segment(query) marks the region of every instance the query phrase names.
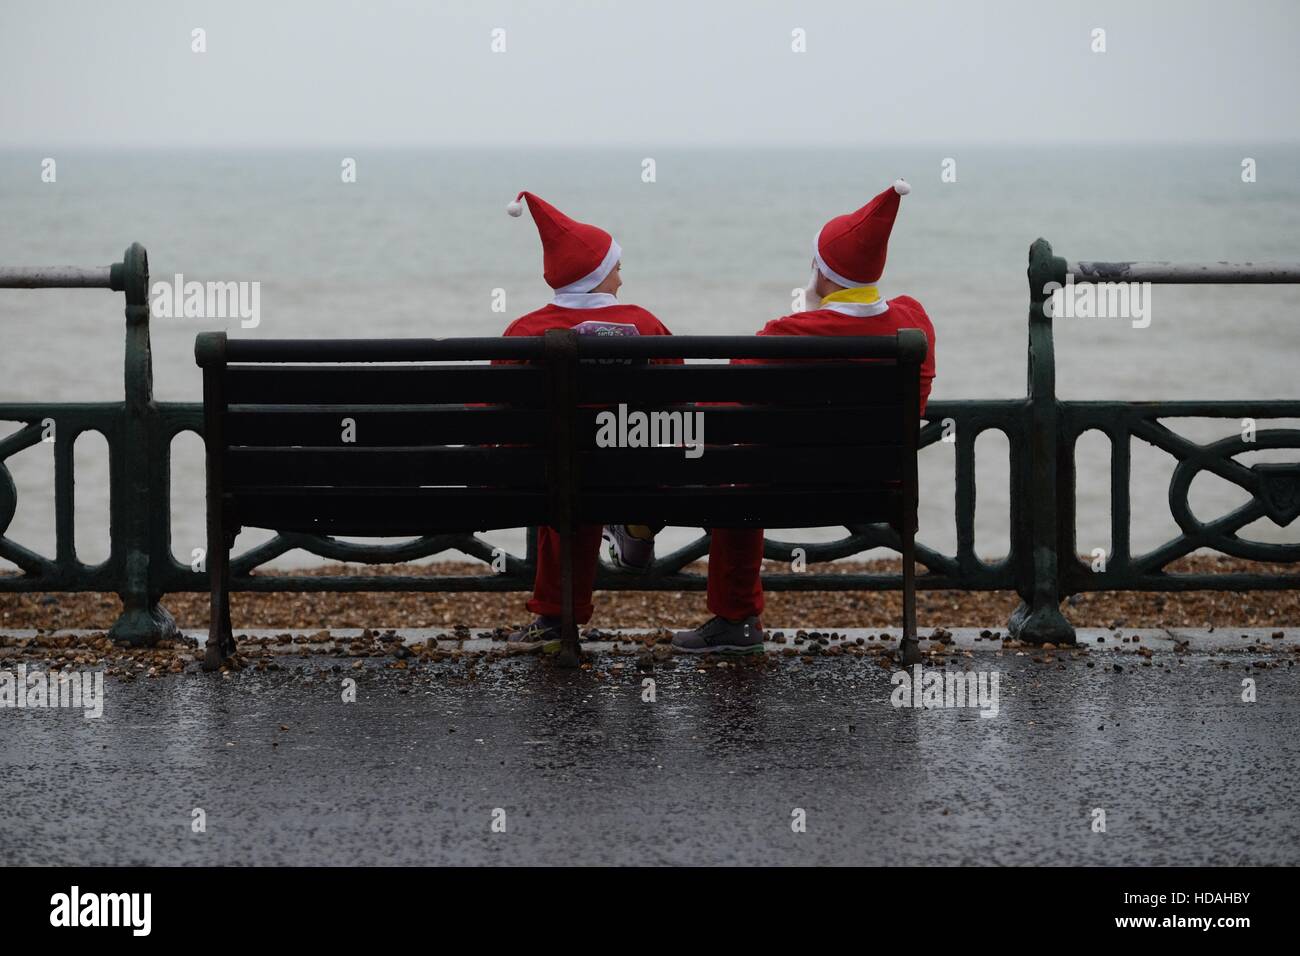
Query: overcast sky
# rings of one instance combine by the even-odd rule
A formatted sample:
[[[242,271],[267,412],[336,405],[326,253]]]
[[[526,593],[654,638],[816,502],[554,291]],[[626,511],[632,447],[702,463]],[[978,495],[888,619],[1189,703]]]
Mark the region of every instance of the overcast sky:
[[[958,143],[1278,142],[1300,140],[1300,2],[1123,2],[790,0],[599,2],[595,0],[432,2],[309,0],[119,0],[0,0],[0,146],[113,146],[564,145],[752,145]],[[191,52],[193,29],[206,30],[206,53]],[[806,53],[791,51],[795,29],[806,31]],[[505,53],[490,49],[495,28],[505,29]],[[1105,29],[1105,53],[1092,52],[1095,28]]]

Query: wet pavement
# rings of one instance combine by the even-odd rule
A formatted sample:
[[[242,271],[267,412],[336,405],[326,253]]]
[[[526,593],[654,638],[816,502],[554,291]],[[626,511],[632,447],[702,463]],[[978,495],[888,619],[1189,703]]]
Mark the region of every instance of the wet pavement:
[[[600,651],[587,671],[559,671],[543,656],[415,662],[400,671],[390,661],[288,656],[278,670],[106,680],[103,717],[86,720],[79,710],[0,710],[0,864],[555,864],[562,863],[831,864],[1298,864],[1300,856],[1300,678],[1290,632],[1284,645],[1246,650],[1227,640],[1188,652],[1158,645],[1149,658],[1115,645],[1082,653],[1013,652],[963,643],[945,669],[998,675],[997,716],[981,718],[979,709],[894,707],[891,673],[877,658],[826,655],[723,662],[682,657],[651,662]],[[1256,702],[1242,702],[1244,678],[1255,681]],[[1105,810],[1105,832],[1093,832],[1097,809]],[[355,680],[355,702],[343,702],[348,680]],[[203,812],[204,832],[194,832],[195,809]]]

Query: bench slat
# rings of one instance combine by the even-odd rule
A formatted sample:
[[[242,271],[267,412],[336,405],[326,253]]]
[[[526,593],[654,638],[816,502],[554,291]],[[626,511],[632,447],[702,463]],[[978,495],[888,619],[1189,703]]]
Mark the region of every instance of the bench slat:
[[[424,534],[479,531],[545,525],[552,517],[545,493],[486,489],[421,489],[397,488],[351,489],[248,489],[223,495],[232,521],[244,526],[289,531],[356,536],[391,536],[410,537]]]
[[[641,489],[640,494],[649,494],[666,487],[701,485],[814,485],[858,490],[902,480],[902,446],[842,446],[801,448],[796,451],[781,447],[747,446],[705,447],[700,458],[686,458],[682,448],[609,448],[578,452],[579,494],[606,487]]]
[[[242,405],[230,409],[225,420],[225,443],[230,446],[288,447],[293,446],[329,446],[341,442],[343,417],[354,419],[355,445],[363,447],[386,447],[505,443],[536,446],[546,442],[546,418],[543,410],[497,407],[468,408],[461,406],[386,406],[346,410],[324,407],[305,409],[299,407]]]
[[[763,527],[767,528],[836,527],[849,524],[891,521],[902,512],[903,488],[896,486],[870,489],[859,492],[829,491],[823,488],[808,488],[801,494],[752,488],[666,489],[647,496],[594,491],[582,494],[577,501],[577,518],[580,523],[603,524],[629,523],[640,524],[661,524],[694,527]]]
[[[355,420],[355,445],[369,447],[395,447],[421,445],[506,443],[525,445],[543,445],[547,439],[545,410],[494,406],[468,408],[461,406],[355,406],[345,409],[335,406],[236,405],[228,409],[224,437],[229,446],[327,446],[340,441],[344,416]],[[691,413],[699,410],[705,414],[705,439],[711,444],[759,444],[788,446],[900,444],[901,406],[833,406],[829,408],[778,408],[766,406],[664,405],[635,407],[629,411]],[[595,448],[598,415],[610,406],[579,409],[575,417],[579,447]]]
[[[499,447],[452,447],[369,448],[344,446],[299,448],[231,448],[226,453],[226,488],[234,490],[251,487],[381,487],[462,486],[483,485],[543,489],[546,476],[546,452],[540,449]]]
[[[503,403],[537,408],[545,404],[545,372],[541,367],[522,365],[437,365],[429,366],[228,366],[224,384],[226,404],[328,405],[351,406],[370,404],[448,404]]]
[[[782,406],[802,406],[850,402],[861,405],[898,405],[903,381],[899,367],[890,363],[861,362],[731,366],[719,364],[629,367],[578,366],[577,400],[579,404],[697,402],[768,402]]]
[[[849,405],[812,408],[781,408],[769,406],[695,405],[630,406],[629,411],[692,413],[698,411],[704,414],[704,436],[708,444],[756,444],[790,447],[828,445],[901,445],[901,404],[872,406]],[[579,448],[594,449],[598,430],[597,416],[607,410],[617,410],[605,406],[598,408],[582,408],[576,413],[575,428]]]

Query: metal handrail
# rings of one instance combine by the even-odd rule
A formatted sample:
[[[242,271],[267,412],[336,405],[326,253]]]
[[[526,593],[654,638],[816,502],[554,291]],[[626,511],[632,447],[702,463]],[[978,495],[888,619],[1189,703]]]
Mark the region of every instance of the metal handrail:
[[[1300,283],[1300,263],[1232,263],[1223,261],[1202,263],[1175,263],[1159,261],[1075,261],[1066,263],[1066,270],[1076,282],[1147,282],[1157,284],[1279,284]]]

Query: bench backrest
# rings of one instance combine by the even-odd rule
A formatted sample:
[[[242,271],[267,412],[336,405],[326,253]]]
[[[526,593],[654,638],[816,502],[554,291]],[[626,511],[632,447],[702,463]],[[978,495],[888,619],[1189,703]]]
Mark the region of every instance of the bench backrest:
[[[221,500],[223,527],[248,526],[331,534],[384,536],[529,526],[619,522],[708,526],[803,527],[879,521],[915,524],[919,369],[927,344],[921,331],[904,330],[895,337],[596,337],[558,331],[536,338],[417,340],[230,340],[222,333],[203,333],[196,343],[196,359],[203,369],[210,500]],[[682,365],[646,364],[672,358],[720,360]],[[779,364],[725,364],[732,357]],[[466,364],[506,359],[511,365]],[[678,445],[644,447],[654,439]]]

